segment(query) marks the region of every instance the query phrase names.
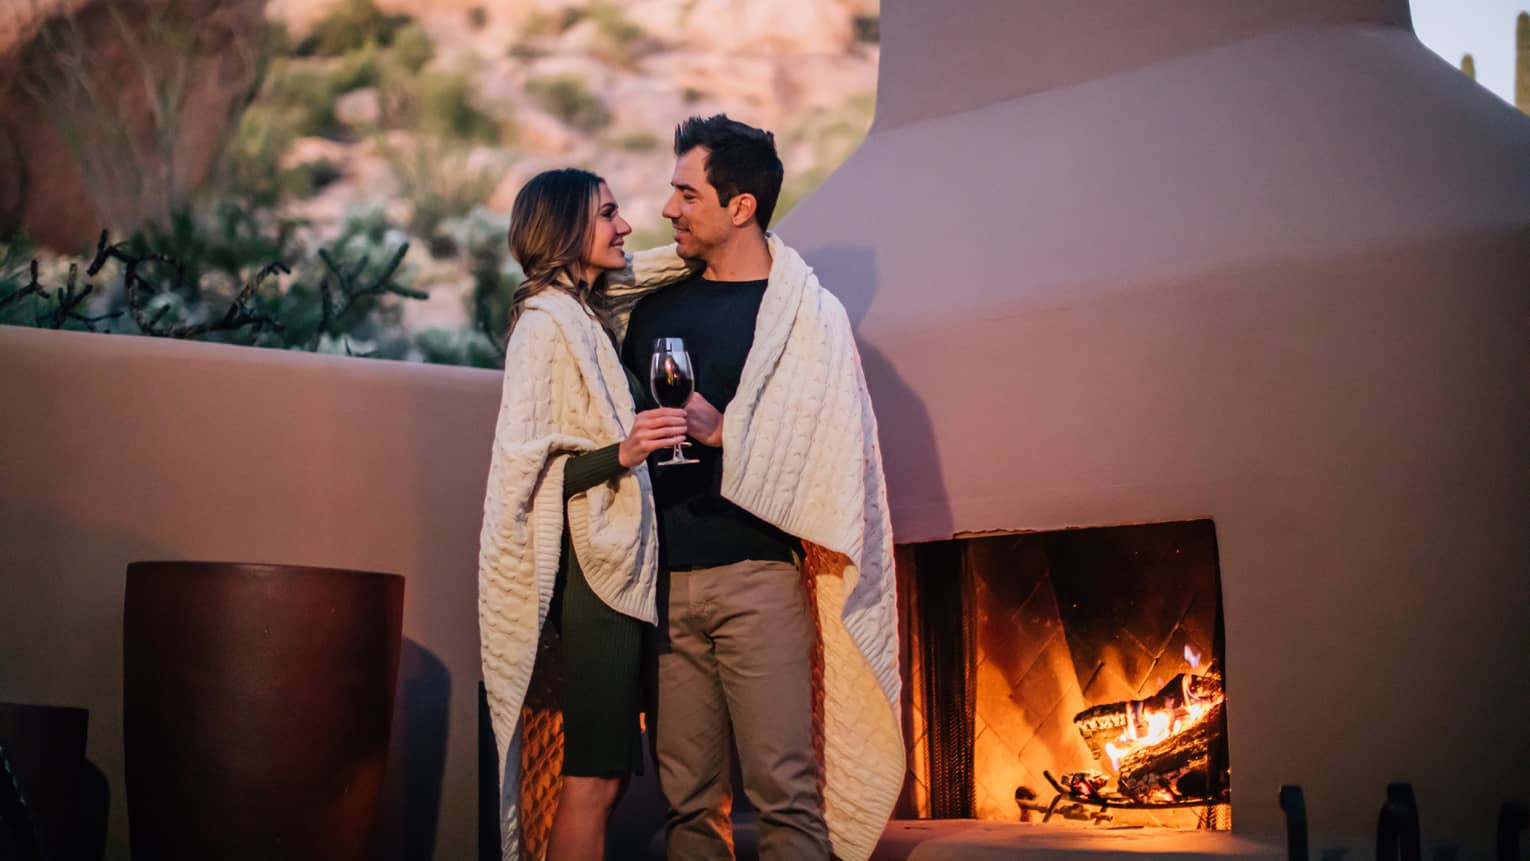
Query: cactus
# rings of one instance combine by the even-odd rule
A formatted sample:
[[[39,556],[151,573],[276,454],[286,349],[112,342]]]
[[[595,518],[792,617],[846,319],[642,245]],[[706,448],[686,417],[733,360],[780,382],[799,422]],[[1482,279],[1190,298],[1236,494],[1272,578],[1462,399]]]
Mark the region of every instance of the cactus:
[[[1517,16],[1516,37],[1516,81],[1515,104],[1523,112],[1530,114],[1530,12],[1522,12]]]

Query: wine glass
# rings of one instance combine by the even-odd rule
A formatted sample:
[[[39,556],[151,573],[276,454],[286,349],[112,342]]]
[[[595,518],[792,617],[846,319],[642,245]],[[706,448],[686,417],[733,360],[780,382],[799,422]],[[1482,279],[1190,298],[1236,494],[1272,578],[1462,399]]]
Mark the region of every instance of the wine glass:
[[[682,338],[659,338],[654,341],[650,367],[650,390],[655,400],[660,406],[668,408],[683,408],[694,390],[694,376],[691,362]],[[696,464],[699,460],[686,458],[681,443],[675,446],[671,458],[655,465],[660,466],[675,464]]]

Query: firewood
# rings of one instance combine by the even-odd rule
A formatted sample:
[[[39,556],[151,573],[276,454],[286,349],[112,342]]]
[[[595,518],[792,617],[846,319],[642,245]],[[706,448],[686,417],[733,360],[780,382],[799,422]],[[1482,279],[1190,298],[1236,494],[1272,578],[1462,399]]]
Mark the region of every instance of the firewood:
[[[1224,706],[1219,703],[1210,710],[1202,720],[1160,742],[1128,753],[1120,762],[1119,783],[1121,793],[1140,801],[1173,801],[1191,797],[1205,797],[1212,793],[1214,781],[1208,773],[1211,746],[1224,729]]]

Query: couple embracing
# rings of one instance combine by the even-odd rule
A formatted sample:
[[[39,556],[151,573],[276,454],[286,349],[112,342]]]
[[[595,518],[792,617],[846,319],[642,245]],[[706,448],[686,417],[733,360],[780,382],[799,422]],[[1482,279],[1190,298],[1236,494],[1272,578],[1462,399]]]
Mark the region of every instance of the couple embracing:
[[[527,694],[545,636],[556,631],[562,737],[562,787],[544,852],[553,860],[603,858],[607,819],[629,776],[641,768],[645,722],[666,803],[666,846],[669,859],[729,859],[732,854],[730,740],[736,743],[745,791],[758,813],[762,859],[865,859],[879,837],[903,782],[892,543],[876,424],[848,317],[795,251],[767,230],[783,178],[772,135],[720,115],[686,120],[676,130],[672,192],[662,214],[674,224],[675,245],[631,255],[623,247],[630,230],[607,183],[585,170],[551,170],[530,180],[515,199],[508,243],[525,276],[514,299],[480,543],[479,614],[483,668],[499,759],[501,843],[506,859],[526,855],[520,827],[536,794],[523,792],[522,734]]]

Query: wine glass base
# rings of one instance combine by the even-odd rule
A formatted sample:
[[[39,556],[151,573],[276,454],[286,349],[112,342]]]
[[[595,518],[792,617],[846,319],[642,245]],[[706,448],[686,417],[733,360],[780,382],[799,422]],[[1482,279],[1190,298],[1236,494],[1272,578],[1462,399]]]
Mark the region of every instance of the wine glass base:
[[[659,467],[672,465],[693,464],[701,463],[699,460],[691,458],[673,458],[654,464]]]

